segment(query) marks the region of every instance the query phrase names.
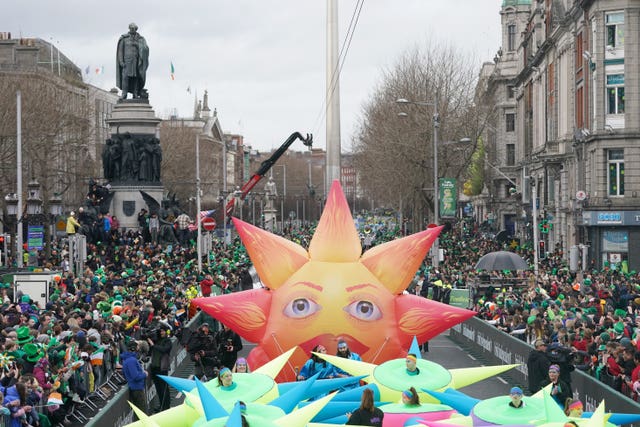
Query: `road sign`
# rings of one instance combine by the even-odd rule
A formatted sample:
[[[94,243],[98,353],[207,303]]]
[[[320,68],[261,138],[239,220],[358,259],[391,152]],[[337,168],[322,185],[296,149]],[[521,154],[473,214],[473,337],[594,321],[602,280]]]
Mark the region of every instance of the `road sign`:
[[[207,217],[202,219],[201,224],[202,224],[202,228],[207,231],[213,231],[216,227],[216,220],[210,217]]]

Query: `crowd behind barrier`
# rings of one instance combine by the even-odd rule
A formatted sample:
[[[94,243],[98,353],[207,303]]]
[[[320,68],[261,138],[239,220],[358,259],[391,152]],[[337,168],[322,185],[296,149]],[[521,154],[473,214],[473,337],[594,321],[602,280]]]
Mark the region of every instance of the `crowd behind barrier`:
[[[129,397],[127,388],[123,386],[109,401],[105,407],[86,423],[86,427],[98,427],[107,425],[109,426],[120,427],[135,421],[135,416],[133,411],[128,403]],[[184,366],[192,366],[186,348],[183,346],[179,345],[179,338],[172,338],[173,344],[169,357],[170,363],[168,375],[174,375],[177,371],[184,370]],[[215,321],[202,312],[199,312],[183,327],[195,333],[200,325],[206,321],[213,325]],[[147,408],[150,408],[157,399],[157,391],[154,384],[153,379],[148,377],[145,382],[145,394]],[[171,394],[177,394],[176,390],[171,389]],[[148,369],[148,363],[144,365]]]
[[[499,242],[493,234],[465,221],[456,223],[442,236],[440,245],[446,257],[437,270],[424,263],[408,291],[448,304],[460,289],[469,289],[468,307],[476,312],[478,318],[530,345],[539,340],[547,345],[545,355],[551,363],[559,363],[566,366],[565,370],[579,370],[593,377],[635,401],[639,399],[640,381],[640,274],[629,269],[625,262],[615,265],[604,264],[600,270],[591,264],[589,271],[570,271],[563,255],[563,248],[559,245],[539,260],[537,277],[532,268],[525,271],[478,271],[474,268],[480,257],[490,252],[505,250],[517,253],[532,267],[534,259],[531,245],[521,244],[515,239]]]
[[[170,217],[162,225],[166,233],[149,233],[149,216],[144,210],[139,213],[139,229],[123,232],[109,214],[95,217],[82,212],[78,216],[80,227],[70,226],[69,232],[85,232],[91,235],[84,272],[75,276],[71,270],[66,238],[53,242],[49,251],[37,253],[38,263],[47,271],[59,271],[50,290],[50,299],[44,307],[32,301],[28,295],[11,295],[11,284],[1,284],[0,333],[3,355],[0,359],[3,380],[11,381],[8,371],[15,360],[21,373],[28,373],[30,360],[48,359],[42,382],[43,396],[59,393],[63,403],[55,410],[45,408],[46,415],[60,411],[62,422],[72,418],[76,407],[90,405],[92,393],[103,392],[106,379],[118,379],[119,357],[130,339],[142,340],[159,327],[167,328],[174,336],[196,311],[188,302],[194,297],[251,288],[250,261],[237,237],[229,245],[217,240],[203,262],[203,272],[198,272],[194,232],[183,226],[191,221],[183,216],[180,225]],[[640,276],[625,265],[592,267],[588,272],[569,272],[560,245],[540,261],[538,277],[531,271],[478,272],[473,268],[481,255],[498,250],[509,250],[518,253],[531,265],[533,258],[532,248],[517,241],[498,242],[493,234],[467,220],[452,224],[441,236],[440,243],[446,257],[437,269],[430,267],[430,257],[426,258],[408,291],[445,303],[459,303],[459,290],[474,288],[468,306],[477,312],[477,317],[531,345],[538,338],[558,345],[576,358],[574,366],[613,386],[619,391],[637,400],[638,369],[627,372],[615,368],[629,368],[628,357],[639,350],[638,329],[640,322]],[[364,246],[373,246],[401,236],[400,229],[372,216],[360,230]],[[307,248],[314,231],[313,225],[304,228],[286,227],[283,236]],[[107,229],[106,221],[110,222],[106,233],[98,233],[101,222]],[[57,348],[64,344],[71,349],[63,354]],[[101,368],[91,362],[101,357]]]
[[[534,350],[530,345],[512,335],[500,330],[489,323],[478,318],[474,317],[461,324],[454,326],[450,331],[450,337],[473,354],[479,355],[490,364],[518,364],[519,366],[505,373],[513,385],[520,385],[523,390],[528,390],[529,376],[527,366],[528,356]],[[605,384],[584,372],[576,370],[571,373],[571,386],[574,399],[584,403],[584,410],[592,413],[604,399],[607,412],[630,413],[640,413],[640,404],[623,394],[615,392]]]
[[[145,360],[159,330],[164,330],[171,336],[178,336],[184,325],[197,311],[189,301],[202,294],[201,289],[207,283],[208,294],[218,294],[252,286],[248,260],[241,244],[236,240],[230,246],[217,241],[209,258],[204,260],[202,272],[197,271],[197,252],[192,239],[167,244],[154,241],[142,226],[137,230],[122,231],[114,226],[107,235],[93,238],[87,249],[87,258],[82,272],[74,275],[69,260],[68,239],[63,238],[53,242],[48,250],[36,253],[40,269],[53,277],[46,302],[42,303],[12,286],[12,272],[5,269],[0,288],[0,390],[10,389],[34,373],[39,387],[28,389],[14,405],[5,394],[0,401],[0,411],[13,410],[8,417],[10,426],[33,414],[33,425],[56,425],[83,424],[107,400],[124,385],[121,356],[131,340],[140,342],[141,356]],[[184,349],[175,338],[173,347],[178,356],[172,360],[173,365],[183,358]],[[84,215],[78,215],[82,228]],[[86,232],[86,227],[76,231]]]

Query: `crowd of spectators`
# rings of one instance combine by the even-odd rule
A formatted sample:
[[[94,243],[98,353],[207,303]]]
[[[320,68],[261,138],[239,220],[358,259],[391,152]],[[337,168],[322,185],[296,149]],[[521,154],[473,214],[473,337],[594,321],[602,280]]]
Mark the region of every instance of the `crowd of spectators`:
[[[517,253],[532,266],[534,258],[532,248],[520,244],[517,240],[497,241],[494,235],[459,222],[440,239],[445,252],[445,260],[436,270],[425,264],[419,272],[413,292],[429,295],[439,300],[452,288],[474,287],[475,291],[470,308],[477,312],[477,316],[535,347],[531,354],[542,353],[549,362],[541,372],[545,378],[548,365],[560,366],[562,379],[570,385],[570,372],[579,369],[597,378],[613,388],[638,401],[640,387],[640,274],[628,270],[627,265],[605,265],[599,270],[592,264],[587,271],[571,272],[559,246],[540,260],[537,278],[532,268],[526,271],[502,271],[488,272],[476,271],[474,267],[482,255],[493,251],[506,250]]]
[[[228,245],[216,241],[209,258],[204,259],[202,271],[197,271],[197,251],[193,242],[187,239],[185,243],[163,244],[155,242],[147,228],[122,232],[118,228],[110,229],[109,238],[87,244],[87,258],[81,271],[75,274],[69,259],[68,239],[63,238],[53,242],[48,252],[38,252],[39,269],[54,275],[46,304],[19,292],[14,296],[11,283],[0,283],[0,394],[0,414],[5,413],[10,425],[65,425],[78,421],[78,408],[92,407],[91,397],[98,393],[107,399],[116,389],[107,380],[122,371],[124,354],[136,343],[139,357],[146,361],[151,374],[166,374],[168,367],[163,357],[166,352],[166,338],[178,335],[186,321],[196,313],[189,300],[202,294],[200,284],[204,282],[210,294],[220,294],[252,286],[247,255],[238,239]],[[168,409],[168,390],[157,383],[160,406],[156,410]]]
[[[163,339],[176,334],[195,311],[188,301],[199,295],[210,295],[250,288],[253,280],[249,273],[250,261],[238,239],[227,245],[217,240],[208,258],[203,260],[203,272],[197,272],[197,252],[185,218],[174,243],[165,243],[149,229],[148,213],[141,212],[140,228],[124,232],[111,223],[106,237],[89,244],[83,272],[72,273],[66,238],[54,242],[48,254],[39,253],[39,264],[46,270],[58,272],[50,291],[50,299],[43,306],[26,295],[12,295],[10,284],[1,284],[0,341],[2,347],[0,389],[4,396],[3,409],[20,422],[30,416],[31,425],[64,424],[75,406],[83,404],[92,393],[98,392],[111,372],[121,368],[121,356],[136,340],[139,353],[152,359],[156,333]],[[640,325],[640,275],[621,268],[592,269],[584,274],[569,272],[559,247],[540,263],[537,279],[532,271],[492,272],[489,285],[478,289],[471,306],[478,316],[530,344],[545,343],[544,353],[553,364],[590,373],[620,391],[636,399],[640,386],[640,340],[637,336]],[[512,250],[531,263],[533,258],[531,249],[516,242],[499,242],[491,235],[466,222],[459,222],[449,228],[439,239],[446,257],[437,269],[432,268],[427,257],[409,291],[447,303],[451,289],[468,287],[479,281],[484,273],[473,268],[483,254],[497,250]],[[401,236],[400,229],[375,223],[361,230],[363,242],[376,245]],[[303,228],[288,227],[283,231],[285,237],[307,247],[315,230],[312,226]],[[237,358],[237,350],[224,361],[218,356],[213,366],[228,366]],[[154,373],[166,372],[158,354],[152,367]],[[202,366],[202,376],[211,376],[207,363],[195,363]],[[163,393],[159,409],[166,409],[167,402]]]

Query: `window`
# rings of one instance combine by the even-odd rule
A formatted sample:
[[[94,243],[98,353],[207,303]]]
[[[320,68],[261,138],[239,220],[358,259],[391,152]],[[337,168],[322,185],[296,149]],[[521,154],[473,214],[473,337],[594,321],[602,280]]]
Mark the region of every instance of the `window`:
[[[516,36],[516,26],[513,24],[509,25],[508,24],[507,30],[508,28],[508,51],[513,51],[515,50]]]
[[[608,150],[608,196],[624,196],[624,150],[620,149]]]
[[[575,122],[578,129],[584,128],[585,119],[584,116],[584,86],[580,86],[576,88],[575,99]]]
[[[624,12],[606,13],[606,46],[613,48],[620,48],[624,46]]]
[[[515,164],[515,144],[506,144],[506,165],[509,166],[514,166]]]
[[[583,33],[581,32],[576,35],[575,44],[575,66],[576,70],[580,70],[583,66],[583,59],[584,61],[583,52],[584,52],[583,47]]]
[[[505,115],[506,125],[506,131],[509,132],[513,132],[515,129],[515,114],[513,113],[508,113]]]
[[[610,114],[622,114],[625,112],[624,105],[624,74],[616,74],[612,75],[607,75],[607,113]]]
[[[509,99],[513,99],[515,95],[515,90],[513,85],[508,85],[507,87],[506,85],[507,94],[507,98]]]

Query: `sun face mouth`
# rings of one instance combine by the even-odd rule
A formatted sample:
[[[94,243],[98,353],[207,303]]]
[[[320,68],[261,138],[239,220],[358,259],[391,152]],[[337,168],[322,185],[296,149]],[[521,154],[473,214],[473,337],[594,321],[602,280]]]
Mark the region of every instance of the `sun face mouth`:
[[[320,344],[327,348],[327,354],[336,355],[338,339],[346,342],[351,352],[356,353],[362,356],[364,354],[369,351],[369,347],[355,338],[349,335],[345,335],[323,334],[324,335],[319,335],[298,345],[308,354],[310,354],[314,347]]]

